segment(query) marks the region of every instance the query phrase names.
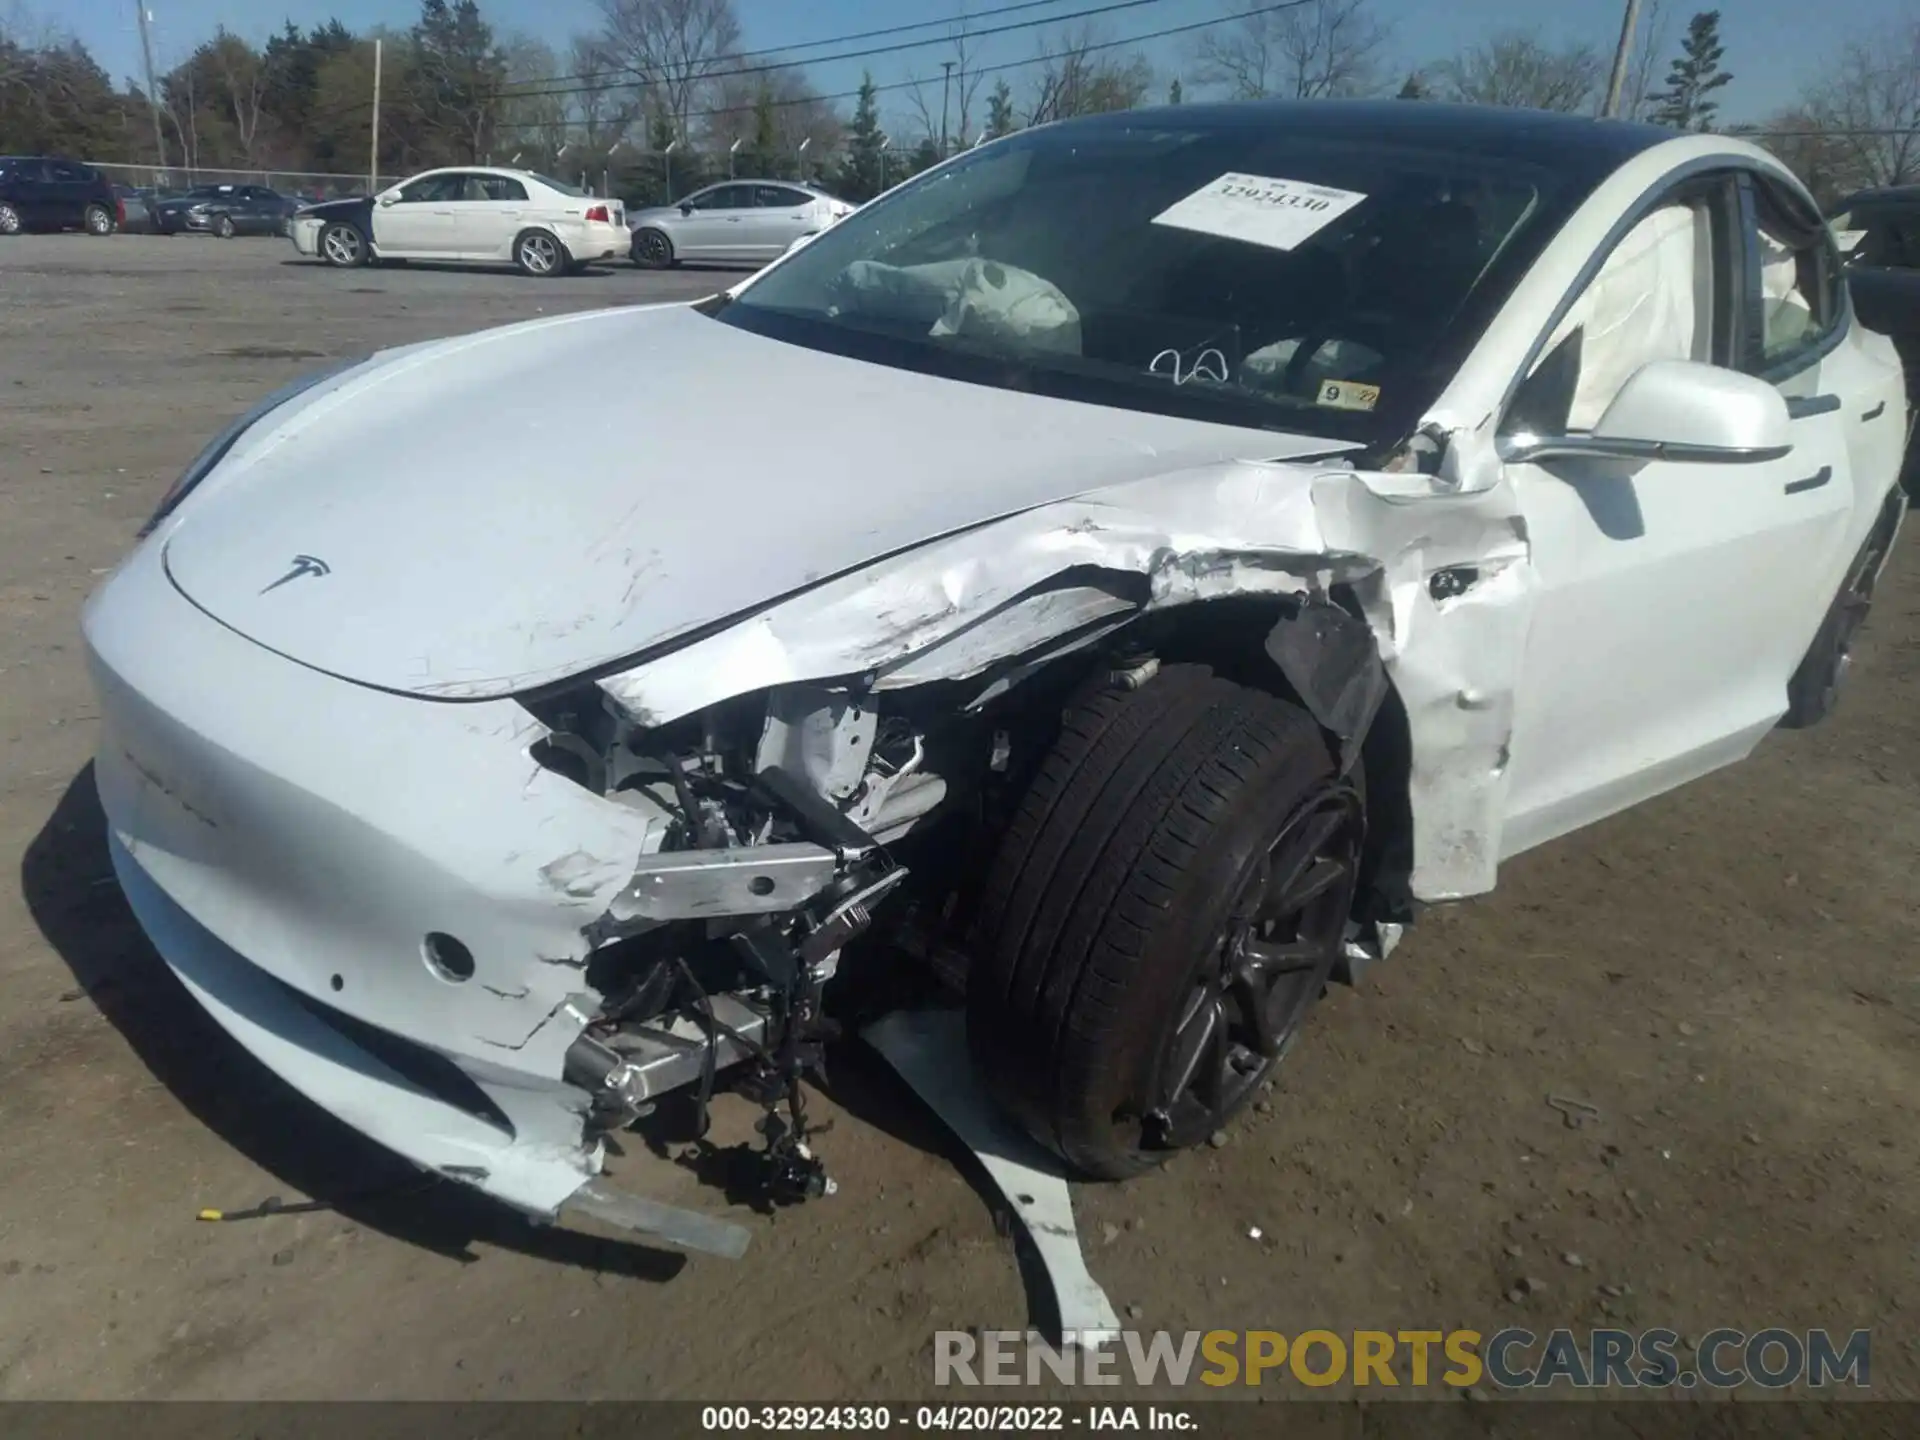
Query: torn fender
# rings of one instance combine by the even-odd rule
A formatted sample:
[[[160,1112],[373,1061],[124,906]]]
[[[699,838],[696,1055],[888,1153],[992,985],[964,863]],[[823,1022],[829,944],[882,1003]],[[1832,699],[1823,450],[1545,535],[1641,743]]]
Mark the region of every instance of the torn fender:
[[[1307,628],[1284,627],[1273,639],[1274,658],[1344,751],[1360,743],[1390,681],[1407,710],[1413,745],[1414,893],[1422,899],[1452,898],[1491,889],[1496,865],[1513,697],[1533,597],[1525,529],[1508,486],[1461,494],[1424,475],[1371,473],[1283,463],[1239,463],[1189,470],[1035,508],[863,567],[750,616],[725,630],[597,682],[638,724],[661,725],[732,697],[790,684],[854,677],[875,691],[961,678],[1171,606],[1256,593],[1324,598],[1335,584],[1351,587],[1366,623],[1342,628],[1319,606],[1302,607]]]

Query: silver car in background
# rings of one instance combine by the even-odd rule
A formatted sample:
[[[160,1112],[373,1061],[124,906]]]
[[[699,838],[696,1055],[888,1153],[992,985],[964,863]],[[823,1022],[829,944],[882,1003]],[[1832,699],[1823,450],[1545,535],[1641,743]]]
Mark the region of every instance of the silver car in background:
[[[820,232],[857,208],[812,186],[796,182],[745,179],[722,182],[697,191],[673,205],[629,211],[632,263],[643,268],[665,268],[684,261],[720,261],[764,263],[779,257],[796,239]]]

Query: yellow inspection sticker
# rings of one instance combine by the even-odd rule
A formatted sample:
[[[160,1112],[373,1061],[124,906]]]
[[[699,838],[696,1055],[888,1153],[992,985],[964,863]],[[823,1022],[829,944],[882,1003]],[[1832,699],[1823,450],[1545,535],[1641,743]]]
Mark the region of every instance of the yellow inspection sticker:
[[[1373,411],[1376,407],[1381,392],[1378,386],[1339,380],[1325,380],[1318,390],[1317,403],[1321,406],[1353,411]]]

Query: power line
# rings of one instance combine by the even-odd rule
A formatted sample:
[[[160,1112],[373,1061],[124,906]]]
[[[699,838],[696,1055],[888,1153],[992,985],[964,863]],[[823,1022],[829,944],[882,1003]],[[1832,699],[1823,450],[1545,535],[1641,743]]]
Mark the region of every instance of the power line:
[[[950,34],[802,59],[785,59],[752,66],[717,68],[700,75],[683,77],[689,82],[757,75],[864,58],[950,43],[959,37]],[[964,39],[971,40],[1101,16],[1148,5],[1163,4],[1167,0],[1110,0],[1103,4],[1042,19],[1019,21],[965,32]],[[634,82],[622,80],[572,88],[505,91],[501,98],[522,99],[556,97],[625,88]],[[624,73],[645,79],[632,66],[621,66]],[[716,67],[733,57],[713,57]],[[780,54],[784,50],[771,50],[751,53]],[[1232,20],[1240,18],[1238,13],[1221,19]],[[558,82],[525,82],[531,84],[550,84]],[[562,79],[599,78],[576,76]]]
[[[1071,53],[1080,55],[1138,44],[1303,6],[1313,0],[1281,0],[1275,3],[1119,39],[1075,46]],[[828,94],[769,99],[763,102],[770,108],[829,103],[858,98],[865,88]],[[977,68],[968,73],[977,76],[1000,73],[1054,60],[1061,57],[1045,54]],[[737,105],[689,112],[686,118],[690,120],[742,114],[750,107]],[[926,82],[918,79],[872,85],[875,94],[917,87]],[[522,121],[518,122],[496,122],[495,129],[506,130],[542,128],[551,121]],[[584,87],[580,89],[552,92],[555,96],[580,93],[593,93],[602,89],[623,87]],[[836,57],[822,57],[819,64]]]

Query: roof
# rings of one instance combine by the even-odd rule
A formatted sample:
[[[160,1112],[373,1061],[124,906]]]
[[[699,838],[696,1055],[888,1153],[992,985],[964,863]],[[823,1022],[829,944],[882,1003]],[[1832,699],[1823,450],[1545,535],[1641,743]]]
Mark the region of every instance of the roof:
[[[1319,101],[1260,101],[1172,106],[1091,116],[1062,123],[1067,127],[1119,127],[1187,125],[1206,127],[1283,127],[1292,133],[1468,152],[1554,167],[1576,164],[1584,170],[1606,173],[1653,146],[1679,137],[1675,131],[1647,124],[1519,108],[1422,101],[1323,100]]]
[[[1868,188],[1851,194],[1832,207],[1830,213],[1834,215],[1843,214],[1861,205],[1880,203],[1920,204],[1920,184]]]

